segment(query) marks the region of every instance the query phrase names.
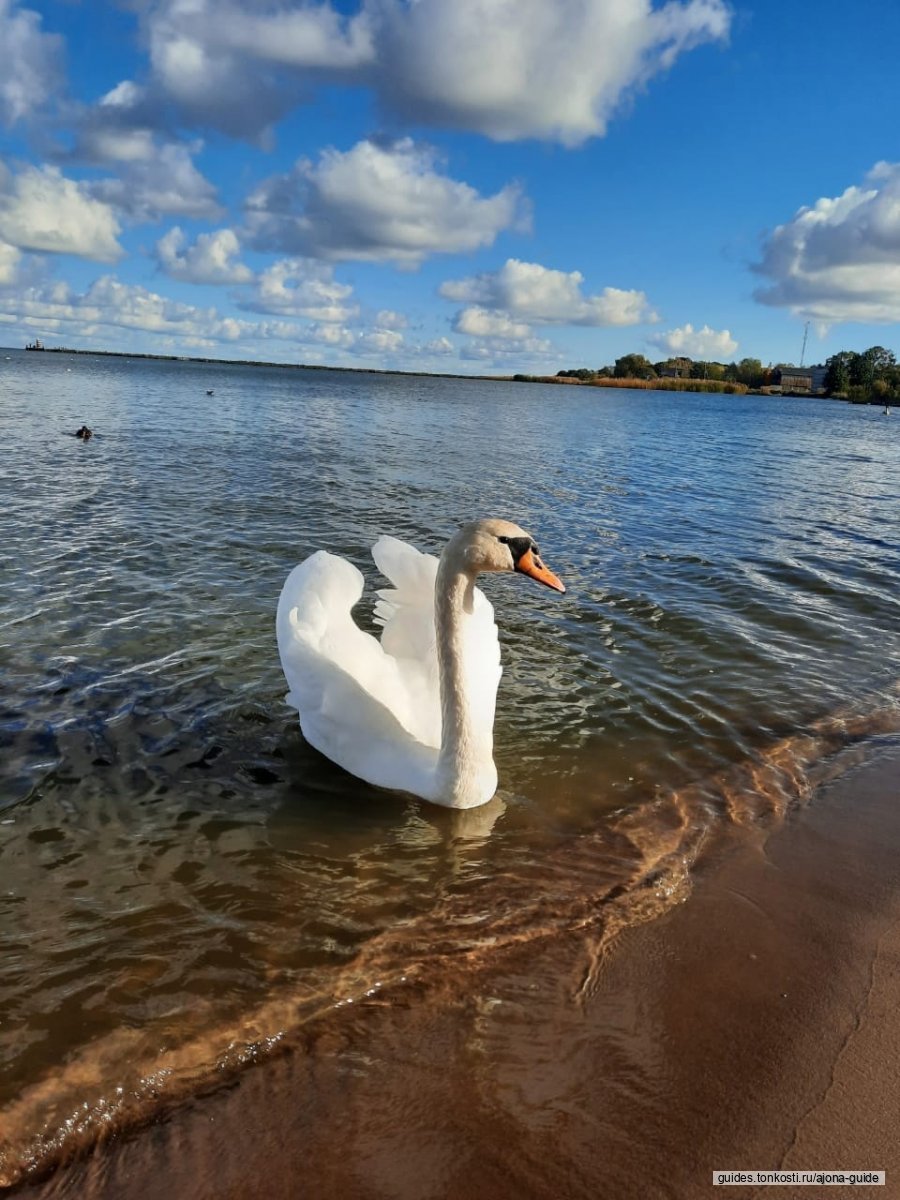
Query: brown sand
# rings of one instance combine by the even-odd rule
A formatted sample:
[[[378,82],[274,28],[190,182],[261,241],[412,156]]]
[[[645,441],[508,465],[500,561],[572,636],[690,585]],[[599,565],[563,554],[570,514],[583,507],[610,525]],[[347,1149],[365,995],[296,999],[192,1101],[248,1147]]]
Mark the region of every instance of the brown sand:
[[[101,1149],[26,1193],[45,1197],[248,1200],[255,1197],[366,1200],[610,1198],[614,1200],[691,1200],[698,1196],[840,1197],[848,1188],[711,1189],[712,1169],[876,1169],[888,1172],[888,1187],[853,1192],[900,1198],[900,747],[887,738],[879,757],[824,788],[772,835],[724,834],[702,861],[693,895],[661,918],[626,932],[605,959],[588,995],[579,991],[590,949],[572,933],[517,953],[507,952],[487,971],[387,1003],[374,1000],[310,1036],[305,1049],[246,1072],[237,1085],[182,1108],[166,1121]]]

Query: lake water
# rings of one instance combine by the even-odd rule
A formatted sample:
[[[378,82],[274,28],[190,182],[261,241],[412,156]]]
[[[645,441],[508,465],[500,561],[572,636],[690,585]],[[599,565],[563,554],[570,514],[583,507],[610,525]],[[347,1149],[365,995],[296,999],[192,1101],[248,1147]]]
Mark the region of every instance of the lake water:
[[[434,967],[460,972],[509,945],[583,925],[602,938],[685,897],[697,851],[718,825],[762,823],[783,812],[848,753],[865,754],[900,727],[900,413],[819,400],[658,393],[0,351],[0,624],[0,740],[0,1181],[39,1169],[112,1128],[125,1127],[289,1044],[306,1021]],[[569,590],[561,597],[515,576],[482,582],[496,610],[504,657],[495,733],[501,792],[485,809],[457,815],[362,785],[306,747],[285,694],[273,631],[280,584],[294,564],[320,546],[348,556],[374,581],[368,547],[386,531],[434,553],[464,520],[501,515],[529,529]],[[84,421],[97,435],[86,444],[71,436]]]

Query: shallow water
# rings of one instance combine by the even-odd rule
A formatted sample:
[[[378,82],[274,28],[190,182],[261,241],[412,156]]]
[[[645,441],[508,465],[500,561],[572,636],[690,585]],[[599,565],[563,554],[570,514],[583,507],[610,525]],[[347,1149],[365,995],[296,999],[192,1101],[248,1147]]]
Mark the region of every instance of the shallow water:
[[[896,687],[900,646],[900,422],[873,409],[815,400],[638,393],[469,381],[14,353],[0,356],[0,501],[7,518],[0,553],[0,739],[0,1106],[7,1142],[0,1150],[0,1178],[9,1178],[269,1052],[307,1018],[413,973],[430,957],[462,965],[514,941],[593,921],[610,931],[683,896],[696,850],[715,823],[761,821],[802,795],[831,762],[900,728]],[[569,590],[561,597],[512,577],[483,584],[498,613],[505,664],[495,728],[501,795],[484,810],[454,815],[358,783],[308,749],[286,705],[272,622],[281,582],[294,563],[321,545],[348,556],[373,577],[367,548],[385,531],[435,552],[458,524],[477,515],[506,516],[531,530]],[[97,435],[86,445],[70,435],[85,421]]]

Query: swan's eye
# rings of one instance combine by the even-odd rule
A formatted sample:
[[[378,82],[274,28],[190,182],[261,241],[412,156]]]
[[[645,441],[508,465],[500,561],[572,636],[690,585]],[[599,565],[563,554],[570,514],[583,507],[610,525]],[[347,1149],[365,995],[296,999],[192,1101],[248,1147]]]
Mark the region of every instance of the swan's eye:
[[[509,546],[513,561],[517,565],[522,556],[532,548],[532,544],[529,538],[523,537],[511,537],[498,535],[498,541]]]

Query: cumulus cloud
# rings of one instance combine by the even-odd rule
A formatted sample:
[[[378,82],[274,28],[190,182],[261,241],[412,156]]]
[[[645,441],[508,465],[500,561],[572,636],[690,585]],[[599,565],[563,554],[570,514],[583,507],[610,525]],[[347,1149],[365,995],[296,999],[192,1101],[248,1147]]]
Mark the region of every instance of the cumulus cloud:
[[[0,297],[0,312],[20,323],[77,337],[88,336],[102,330],[107,335],[121,330],[174,337],[194,345],[204,344],[233,343],[250,339],[284,339],[296,343],[303,331],[294,324],[282,321],[250,322],[222,315],[213,307],[203,308],[169,299],[140,286],[124,284],[112,276],[102,276],[81,294],[60,280],[34,286]]]
[[[58,35],[44,33],[41,28],[41,16],[36,12],[21,7],[12,0],[0,0],[0,44],[3,62],[0,71],[0,122],[8,126],[24,118],[44,105],[61,80],[62,38]]]
[[[692,324],[688,324],[654,336],[649,339],[652,344],[674,356],[684,356],[703,360],[720,361],[730,360],[737,350],[739,344],[732,336],[729,330],[715,331],[708,324],[695,330]]]
[[[253,278],[253,271],[239,260],[240,243],[234,231],[226,229],[199,235],[193,245],[188,245],[186,236],[180,227],[175,226],[156,243],[156,258],[163,270],[172,278],[185,282],[200,284],[238,284],[250,282]]]
[[[157,144],[155,128],[158,122],[157,116],[151,111],[146,111],[146,90],[128,80],[118,83],[93,106],[72,106],[69,113],[71,124],[72,146],[64,151],[57,151],[58,159],[96,164],[125,163],[148,160],[156,153]]]
[[[353,329],[340,325],[327,323],[312,327],[311,333],[314,340],[333,349],[338,349],[353,355],[367,358],[373,360],[394,359],[401,350],[405,348],[405,340],[403,334],[396,330],[378,328],[366,329]]]
[[[755,297],[764,304],[787,307],[797,314],[828,324],[839,321],[890,322],[900,321],[900,163],[878,163],[860,186],[850,186],[839,197],[818,199],[812,206],[800,208],[791,221],[777,227],[764,241],[762,261],[755,268],[772,281],[771,285],[757,290]]]
[[[71,145],[64,149],[57,149],[53,156],[58,162],[110,167],[118,173],[90,183],[90,193],[137,221],[154,221],[169,215],[214,220],[221,216],[215,188],[196,167],[193,159],[203,148],[203,140],[183,141],[161,129],[165,124],[145,89],[125,80],[104,95],[93,107],[71,106]]]
[[[9,286],[16,280],[21,256],[20,251],[15,247],[4,242],[0,242],[0,286]]]
[[[155,146],[149,157],[126,159],[118,177],[98,180],[89,185],[91,194],[139,221],[153,221],[165,216],[182,216],[197,219],[216,219],[222,214],[216,198],[216,189],[196,168],[191,155],[201,148],[199,143],[191,146],[176,143]]]
[[[375,321],[376,325],[382,328],[387,329],[401,330],[407,328],[409,323],[408,319],[404,314],[391,310],[385,310],[378,311]]]
[[[456,332],[476,337],[500,339],[504,341],[523,341],[529,339],[532,335],[531,327],[526,323],[513,321],[508,315],[478,307],[463,309],[456,317],[452,326]]]
[[[648,0],[517,0],[514,6],[507,0],[420,0],[412,5],[401,0],[391,0],[371,6],[378,12],[377,35],[380,75],[377,83],[388,103],[407,117],[477,131],[500,141],[536,137],[574,145],[605,132],[610,118],[628,94],[671,65],[680,54],[704,42],[725,38],[729,27],[729,12],[722,0],[690,0],[654,9]]]
[[[303,317],[315,321],[326,323],[341,323],[356,315],[358,307],[347,303],[353,292],[352,286],[339,283],[333,278],[333,269],[330,265],[301,258],[279,260],[259,274],[254,290],[243,293],[239,301],[240,307],[247,310]]]
[[[506,0],[363,0],[352,14],[341,13],[335,4],[300,1],[275,5],[219,0],[161,0],[145,9],[144,26],[150,49],[154,86],[191,121],[211,124],[237,136],[255,136],[302,97],[311,84],[335,81],[372,88],[382,104],[409,119],[479,132],[499,140],[537,137],[574,145],[604,133],[611,117],[627,98],[692,47],[726,38],[731,17],[724,0],[672,0],[656,8],[650,0],[518,0],[514,7]]]
[[[439,288],[439,294],[448,299],[478,305],[507,313],[516,318],[535,324],[606,326],[628,326],[657,319],[643,292],[606,287],[600,294],[584,296],[581,289],[584,277],[577,270],[569,273],[510,258],[499,270],[445,283]]]
[[[551,342],[546,339],[531,337],[527,339],[511,341],[503,338],[473,338],[460,349],[461,359],[479,362],[483,365],[509,366],[511,364],[535,364],[546,363],[551,357],[555,362],[557,356]]]
[[[360,333],[356,342],[356,348],[358,353],[392,354],[397,352],[404,344],[404,336],[396,330],[380,329],[375,329],[370,331]]]
[[[429,254],[469,252],[491,244],[502,229],[523,226],[525,210],[520,190],[513,184],[486,198],[466,183],[451,178],[439,170],[434,152],[406,138],[387,146],[366,139],[347,151],[325,150],[317,163],[301,159],[290,173],[271,178],[254,191],[247,203],[247,227],[256,248],[336,260],[389,261],[401,267],[416,268]]]
[[[0,287],[0,325],[30,330],[75,345],[89,338],[115,345],[133,345],[135,336],[152,334],[158,345],[173,348],[218,348],[264,355],[290,356],[293,361],[361,360],[373,363],[391,362],[398,365],[417,355],[421,348],[408,346],[401,331],[378,325],[347,325],[325,318],[314,322],[284,319],[296,315],[310,316],[317,310],[311,305],[303,315],[297,303],[260,321],[227,315],[214,306],[197,306],[167,297],[142,286],[123,283],[112,275],[104,275],[81,292],[62,280],[45,280],[12,288]],[[0,244],[0,282],[9,256]],[[338,296],[346,298],[351,289],[334,284]],[[321,268],[321,264],[307,264],[312,273]],[[327,289],[327,267],[321,281]],[[281,342],[282,350],[266,348]],[[352,316],[356,310],[345,307]]]
[[[255,138],[302,98],[311,80],[356,73],[374,60],[367,11],[344,17],[329,5],[303,2],[273,6],[217,0],[164,0],[151,6],[145,15],[144,26],[150,52],[154,86],[168,101],[175,101],[185,118],[195,123],[212,125],[233,136]]]
[[[91,196],[87,185],[69,180],[55,167],[25,167],[17,176],[0,162],[0,239],[22,249],[71,254],[98,261],[111,262],[121,257],[123,251],[117,240],[120,230],[116,216],[107,204]]]

